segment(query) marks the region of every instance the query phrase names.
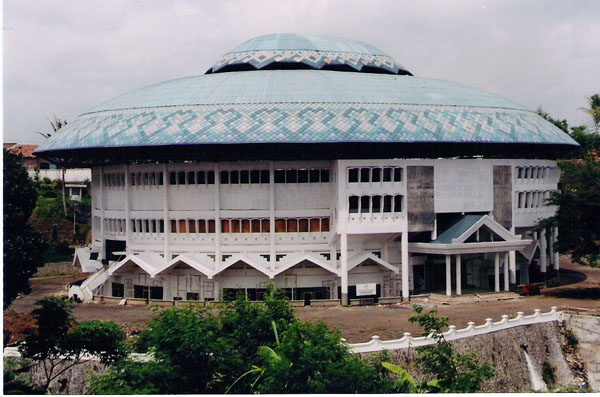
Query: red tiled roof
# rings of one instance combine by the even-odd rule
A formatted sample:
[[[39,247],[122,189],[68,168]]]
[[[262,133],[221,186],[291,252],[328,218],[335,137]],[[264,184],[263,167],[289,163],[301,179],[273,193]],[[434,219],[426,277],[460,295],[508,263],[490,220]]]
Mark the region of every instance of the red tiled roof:
[[[4,144],[4,148],[8,149],[11,152],[15,154],[22,154],[23,157],[28,158],[33,158],[37,157],[32,153],[40,146],[38,145],[16,144]]]

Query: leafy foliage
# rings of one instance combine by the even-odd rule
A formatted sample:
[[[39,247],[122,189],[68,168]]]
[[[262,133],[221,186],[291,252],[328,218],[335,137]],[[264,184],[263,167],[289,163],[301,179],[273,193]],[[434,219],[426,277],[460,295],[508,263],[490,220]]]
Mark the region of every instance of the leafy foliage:
[[[559,234],[556,249],[561,252],[570,252],[574,262],[591,266],[600,266],[600,224],[597,220],[597,216],[600,212],[600,159],[595,159],[588,156],[583,162],[563,161],[559,163],[562,173],[560,190],[552,195],[549,200],[549,204],[557,206],[558,210],[554,216],[541,222],[540,226],[547,226],[551,225],[558,226]]]
[[[3,250],[4,293],[3,305],[6,309],[20,293],[30,293],[29,279],[43,263],[43,255],[46,243],[41,234],[37,233],[28,222],[36,204],[37,194],[33,183],[28,177],[27,171],[22,167],[22,158],[4,150],[3,197],[3,229],[4,235]]]
[[[77,324],[71,313],[73,307],[68,301],[55,297],[50,297],[38,301],[32,313],[36,323],[37,327],[26,332],[24,342],[19,348],[23,358],[28,359],[40,364],[43,368],[45,381],[41,387],[47,391],[50,383],[68,369],[89,360],[89,356],[99,357],[101,363],[106,364],[117,362],[126,356],[128,351],[124,342],[125,332],[113,322],[88,321]]]
[[[425,311],[421,306],[413,305],[414,313],[408,320],[417,323],[430,335],[437,341],[435,345],[417,348],[418,353],[416,360],[428,374],[435,376],[438,382],[435,386],[443,392],[460,393],[471,393],[480,391],[483,384],[486,380],[494,376],[494,367],[488,363],[479,364],[476,354],[459,354],[455,352],[451,344],[446,341],[442,332],[448,326],[447,317],[438,317],[436,309]]]

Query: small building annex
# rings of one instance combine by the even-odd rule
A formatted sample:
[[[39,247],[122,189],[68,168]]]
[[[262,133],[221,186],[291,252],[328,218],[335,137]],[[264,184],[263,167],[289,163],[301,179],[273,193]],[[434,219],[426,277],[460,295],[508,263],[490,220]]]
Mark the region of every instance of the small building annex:
[[[416,76],[377,48],[361,42],[293,34],[273,34],[246,41],[217,61],[205,74],[160,83],[121,95],[81,115],[38,149],[35,154],[56,163],[92,167],[92,245],[76,252],[75,263],[93,275],[76,290],[80,297],[91,300],[94,295],[165,300],[220,300],[242,293],[252,300],[261,300],[269,282],[285,290],[293,300],[338,300],[345,305],[362,296],[390,302],[409,299],[411,294],[433,290],[456,296],[470,289],[495,291],[514,290],[517,285],[540,280],[558,267],[558,255],[551,250],[557,235],[556,229],[535,231],[537,221],[552,216],[555,210],[545,201],[556,188],[560,174],[554,158],[577,143],[534,112],[496,95],[455,83]]]

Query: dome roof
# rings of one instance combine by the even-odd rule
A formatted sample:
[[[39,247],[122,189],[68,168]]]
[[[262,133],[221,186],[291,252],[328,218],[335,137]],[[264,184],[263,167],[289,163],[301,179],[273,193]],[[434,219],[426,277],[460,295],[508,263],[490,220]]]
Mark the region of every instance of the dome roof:
[[[344,39],[338,39],[296,34],[271,34],[246,41],[225,55],[208,70],[206,74],[233,71],[276,69],[306,69],[329,70],[358,72],[412,75],[408,70],[396,63],[394,59],[380,50],[366,43]]]
[[[577,144],[565,133],[533,112],[496,95],[455,83],[434,79],[376,73],[342,73],[330,70],[291,70],[287,69],[216,73],[172,80],[129,92],[94,108],[70,123],[41,146],[35,154],[50,158],[76,162],[93,162],[146,160],[160,157],[192,159],[270,159],[287,156],[325,158],[390,157],[410,156],[431,157],[477,154],[510,156],[556,155],[556,149],[567,149]],[[232,52],[271,47],[285,48],[293,47],[349,49],[377,54],[378,50],[366,44],[339,40],[331,41],[307,36],[271,35],[244,43]],[[157,147],[177,149],[156,151]]]

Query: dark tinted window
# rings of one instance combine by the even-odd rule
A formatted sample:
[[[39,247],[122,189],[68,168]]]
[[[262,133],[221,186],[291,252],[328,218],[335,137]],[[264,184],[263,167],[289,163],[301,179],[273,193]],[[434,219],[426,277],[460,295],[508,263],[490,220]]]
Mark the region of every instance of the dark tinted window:
[[[285,171],[281,169],[277,169],[274,173],[274,182],[277,183],[285,183]]]
[[[320,179],[320,170],[316,169],[311,169],[309,173],[309,181],[312,183],[318,183]]]
[[[220,183],[223,184],[229,184],[229,172],[227,171],[221,171],[220,174]]]
[[[372,182],[380,182],[381,180],[381,168],[373,168],[372,171],[372,179],[371,177]]]
[[[260,183],[265,184],[266,184],[270,183],[269,178],[270,178],[270,174],[269,170],[261,170],[260,173]]]
[[[359,169],[355,168],[352,168],[348,170],[348,182],[351,183],[357,183],[359,180]]]
[[[330,174],[329,169],[322,169],[321,172],[321,182],[325,182],[326,183],[330,181]]]
[[[290,169],[286,171],[286,183],[297,183],[297,170],[293,169]]]

